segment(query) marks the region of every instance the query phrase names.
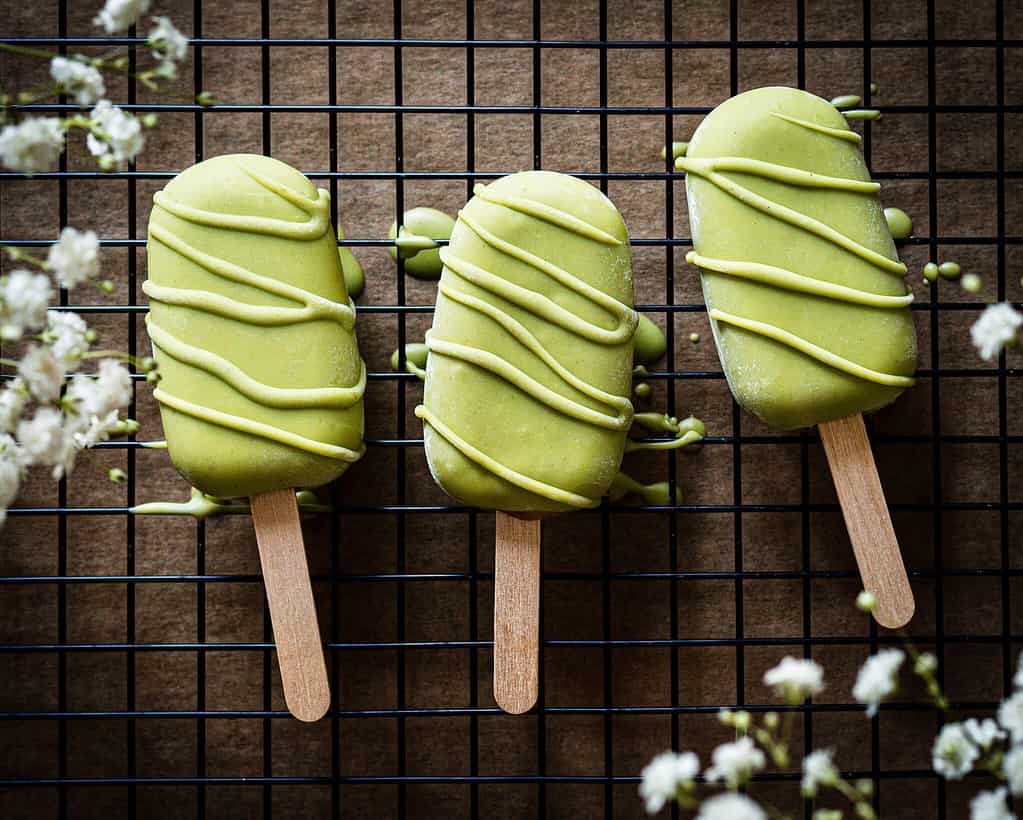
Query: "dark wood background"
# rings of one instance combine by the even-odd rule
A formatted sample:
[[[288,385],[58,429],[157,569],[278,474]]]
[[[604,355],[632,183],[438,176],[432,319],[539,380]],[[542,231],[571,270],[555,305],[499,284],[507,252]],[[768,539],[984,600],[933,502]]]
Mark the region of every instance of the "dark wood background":
[[[0,711],[100,711],[105,716],[0,720],[0,778],[369,777],[340,783],[96,785],[0,787],[0,815],[31,818],[68,817],[284,817],[460,817],[641,816],[634,782],[586,782],[585,777],[630,777],[672,741],[673,717],[650,707],[686,706],[677,717],[678,742],[706,758],[727,735],[714,716],[716,706],[774,702],[760,681],[763,671],[811,635],[829,684],[819,703],[849,707],[854,672],[869,651],[867,619],[853,610],[852,558],[818,440],[707,443],[698,454],[630,456],[629,471],[649,480],[663,480],[674,458],[687,503],[713,508],[672,514],[613,510],[603,547],[600,512],[545,521],[544,637],[552,641],[684,639],[678,647],[627,644],[547,647],[543,653],[545,714],[513,717],[492,712],[491,649],[372,647],[378,643],[489,640],[492,631],[492,515],[379,512],[343,515],[334,542],[329,516],[306,521],[306,540],[314,572],[389,578],[316,584],[324,639],[362,647],[336,649],[342,716],[308,726],[284,717],[118,717],[124,710],[262,710],[268,678],[271,710],[283,709],[277,674],[264,650],[65,651],[6,651],[0,654]],[[953,571],[1019,569],[1023,538],[1022,379],[1011,374],[1001,409],[997,374],[927,378],[874,420],[876,455],[918,596],[912,633],[937,643],[953,700],[991,704],[1001,697],[1010,652],[1001,637],[1023,635],[1018,576]],[[929,32],[926,2],[806,2],[805,37],[854,42],[805,50],[806,86],[824,96],[862,92],[866,57],[880,106],[909,106],[871,126],[870,159],[873,170],[927,172],[932,138],[937,172],[982,171],[981,178],[939,175],[931,214],[927,178],[886,180],[882,199],[911,213],[919,235],[961,238],[936,250],[984,279],[977,296],[942,281],[934,292],[920,284],[927,244],[902,248],[918,301],[988,303],[996,297],[998,232],[1021,237],[1023,48],[1004,49],[1004,156],[997,155],[997,49],[949,42],[937,48],[931,100],[926,44],[863,48],[862,38],[923,41]],[[244,576],[200,585],[190,581],[0,584],[0,644],[261,642],[265,608],[249,519],[137,518],[116,514],[66,516],[66,574],[70,575],[164,575]],[[977,782],[942,789],[927,773],[937,717],[919,708],[884,711],[875,726],[852,707],[821,710],[797,722],[797,749],[810,728],[814,746],[835,746],[843,768],[884,771],[879,793],[884,817],[961,817]],[[266,146],[261,113],[205,113],[201,154],[267,150],[307,171],[329,169],[329,114],[273,112]],[[162,451],[107,449],[83,461],[66,486],[70,508],[186,498],[188,490]],[[343,506],[447,503],[428,475],[422,448],[373,447],[336,487]],[[152,195],[162,182],[141,178],[66,181],[68,221],[112,239],[144,236]],[[606,24],[610,40],[729,40],[729,6],[721,0],[674,3],[670,33],[659,2],[610,0]],[[403,117],[405,170],[460,171],[466,169],[466,114],[406,113]],[[464,48],[404,48],[402,98],[406,104],[464,104],[468,99]],[[0,577],[57,575],[61,524],[56,516],[13,514],[0,535]],[[63,183],[43,178],[0,182],[0,237],[54,239]],[[607,187],[635,238],[666,237],[666,185],[673,187],[675,237],[688,237],[683,182],[612,180]],[[479,112],[475,117],[475,168],[498,174],[533,166],[533,117]],[[337,48],[337,98],[341,104],[394,104],[394,49],[383,46]],[[336,113],[340,171],[395,170],[394,114]],[[532,49],[480,48],[475,51],[475,103],[529,106],[533,99]],[[664,106],[665,52],[659,49],[611,49],[606,58],[610,106]],[[329,103],[326,47],[269,48],[271,103]],[[542,102],[552,106],[599,106],[598,51],[558,48],[541,52]],[[680,106],[712,106],[729,95],[731,50],[726,46],[673,51],[673,103]],[[600,171],[599,116],[567,114],[542,118],[542,167],[571,172]],[[611,172],[662,172],[663,114],[608,116],[607,163]],[[1005,39],[1023,38],[1023,5],[934,0],[934,34],[941,41],[994,39],[999,7]],[[976,310],[917,311],[922,368],[982,369],[967,337]],[[337,187],[342,223],[351,238],[383,239],[397,207],[394,179],[342,179]],[[204,46],[203,85],[225,103],[262,102],[261,49]],[[766,436],[769,431],[745,413],[734,428],[732,402],[722,378],[676,380],[675,412],[703,417],[711,436]],[[367,438],[419,438],[419,384],[375,379],[366,393]],[[196,117],[164,112],[138,164],[140,170],[178,171],[196,160]],[[446,0],[404,0],[400,29],[405,38],[465,37],[465,4]],[[682,371],[720,371],[704,312],[677,312],[671,365]],[[738,88],[797,83],[798,50],[778,47],[737,50]],[[795,39],[798,3],[738,1],[737,32],[743,40]],[[544,39],[598,40],[598,3],[545,1],[539,30]],[[478,0],[475,9],[476,38],[532,38],[531,2]],[[127,292],[131,252],[139,286],[145,275],[144,248],[110,247],[102,255],[116,293],[75,292],[79,303],[145,304],[140,288]],[[328,30],[326,3],[271,0],[270,36],[324,38]],[[205,1],[202,36],[260,37],[258,0]],[[337,0],[338,37],[393,37],[392,5]],[[58,0],[1,2],[6,35],[57,35]],[[399,327],[394,313],[361,313],[357,330],[369,370],[386,372]],[[384,248],[358,248],[368,285],[359,305],[392,305],[398,300],[395,268]],[[406,180],[403,201],[455,211],[468,198],[465,180]],[[635,247],[637,303],[666,301],[665,248]],[[148,348],[141,317],[93,315],[105,346]],[[162,438],[159,418],[147,385],[138,385],[140,439]],[[674,300],[699,305],[698,279],[676,250]],[[57,486],[36,474],[18,506],[57,507]],[[463,777],[526,776],[526,782],[393,783],[395,776]],[[758,785],[753,792],[790,811],[798,810],[797,785]],[[94,2],[71,3],[68,34],[91,37]],[[1008,297],[1019,301],[1023,248],[1006,246]],[[153,8],[193,32],[192,3],[160,1]],[[3,56],[2,73],[29,85],[46,71]],[[126,467],[134,457],[134,487],[110,485],[97,465]],[[679,570],[709,574],[677,579],[623,577],[626,573],[668,571],[673,548]],[[983,113],[938,112],[930,135],[927,103],[985,106]],[[431,304],[435,285],[406,280],[407,303]],[[409,314],[407,339],[420,340],[431,316]],[[1004,224],[997,210],[999,165],[1017,174],[1004,180]],[[700,118],[679,115],[674,136],[686,139]],[[72,170],[93,167],[78,144],[68,155]],[[655,380],[652,409],[666,407],[665,380]],[[580,776],[578,782],[529,782],[541,770],[547,777]],[[395,580],[394,574],[453,574],[454,578]],[[732,511],[735,505],[782,505],[782,511]],[[176,86],[179,97],[193,93],[188,67]],[[912,685],[900,697],[920,703],[921,691]],[[140,90],[139,101],[175,100]]]

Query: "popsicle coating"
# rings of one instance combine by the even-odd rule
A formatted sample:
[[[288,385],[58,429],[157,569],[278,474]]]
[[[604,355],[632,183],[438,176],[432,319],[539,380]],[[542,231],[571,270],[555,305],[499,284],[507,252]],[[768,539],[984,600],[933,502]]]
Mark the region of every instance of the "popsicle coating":
[[[239,497],[298,486],[317,486],[335,478],[363,454],[363,395],[366,377],[354,334],[355,311],[346,291],[329,215],[329,196],[288,165],[261,155],[226,155],[204,161],[182,172],[156,194],[149,224],[147,281],[142,285],[151,305],[147,326],[162,377],[156,391],[171,459],[180,473],[201,492],[220,497]]]
[[[730,386],[738,403],[776,429],[795,429],[877,409],[893,401],[913,380],[917,351],[910,305],[913,298],[902,279],[907,268],[900,262],[878,198],[878,184],[871,181],[859,147],[860,139],[833,105],[814,95],[793,88],[771,87],[745,92],[722,103],[701,123],[676,167],[687,171],[686,186],[694,248],[686,259],[700,267],[704,294],[719,355]]]
[[[433,325],[425,340],[429,350],[423,404],[415,412],[423,420],[426,452],[434,479],[454,498],[480,508],[517,512],[554,512],[597,506],[618,470],[633,412],[630,401],[633,335],[639,318],[634,310],[630,244],[626,228],[616,208],[598,189],[576,178],[555,173],[534,171],[514,174],[475,188],[475,195],[460,213],[448,246],[441,250],[442,270]]]

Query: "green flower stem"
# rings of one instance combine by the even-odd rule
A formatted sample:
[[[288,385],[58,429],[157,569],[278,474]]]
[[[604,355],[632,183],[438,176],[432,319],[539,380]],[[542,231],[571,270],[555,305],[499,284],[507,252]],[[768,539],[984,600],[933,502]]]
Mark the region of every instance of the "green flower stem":
[[[897,631],[913,664],[914,673],[924,682],[928,693],[937,708],[946,714],[950,710],[950,705],[941,688],[940,684],[932,671],[917,671],[917,664],[921,654],[907,633],[901,629]]]
[[[14,360],[8,358],[0,357],[0,366],[5,366],[12,367],[16,368],[20,366],[20,361]]]
[[[0,43],[0,50],[6,51],[10,53],[19,54],[25,56],[30,56],[49,60],[58,55],[57,53],[44,51],[44,50],[14,45],[6,43]]]
[[[0,249],[7,254],[9,258],[15,261],[20,261],[27,262],[36,266],[43,270],[49,270],[47,263],[43,260],[15,246],[4,244],[0,244]]]
[[[848,800],[854,806],[857,816],[865,820],[878,820],[877,815],[869,801],[864,799],[864,797],[852,784],[840,777],[834,784],[834,788]]]

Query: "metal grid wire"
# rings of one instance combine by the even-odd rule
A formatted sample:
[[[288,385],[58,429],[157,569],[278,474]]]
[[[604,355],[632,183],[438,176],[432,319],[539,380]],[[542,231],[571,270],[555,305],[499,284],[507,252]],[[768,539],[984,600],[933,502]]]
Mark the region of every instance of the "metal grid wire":
[[[811,570],[811,514],[836,511],[835,505],[810,502],[810,434],[742,435],[743,413],[732,405],[732,435],[708,437],[706,445],[731,450],[732,503],[631,507],[629,512],[667,515],[668,570],[653,572],[612,572],[610,506],[601,506],[601,572],[546,572],[545,578],[597,580],[602,586],[602,639],[540,640],[543,647],[595,647],[603,653],[603,702],[590,707],[547,704],[541,653],[541,686],[536,716],[536,772],[513,775],[480,775],[480,717],[498,712],[477,693],[481,657],[493,643],[479,638],[479,584],[493,575],[479,570],[477,512],[460,506],[413,504],[408,502],[407,451],[423,445],[406,430],[408,373],[370,372],[370,381],[397,383],[396,436],[366,441],[370,449],[395,451],[395,504],[345,506],[336,485],[329,490],[336,513],[330,517],[329,575],[331,625],[328,653],[332,681],[338,682],[343,650],[388,649],[397,651],[396,706],[389,709],[340,709],[336,684],[330,713],[331,755],[329,776],[275,776],[271,726],[288,714],[271,706],[272,630],[265,608],[262,642],[208,643],[206,633],[207,584],[259,580],[257,575],[207,573],[205,521],[198,521],[195,575],[140,575],[135,573],[134,520],[126,508],[135,503],[137,442],[111,442],[100,447],[127,450],[127,507],[69,507],[67,482],[60,482],[57,507],[15,507],[10,515],[57,517],[57,575],[0,577],[0,585],[55,584],[58,623],[56,644],[0,644],[0,653],[51,653],[56,656],[58,689],[56,710],[1,712],[0,721],[57,720],[57,776],[1,779],[0,790],[41,785],[58,789],[58,817],[67,817],[69,789],[117,785],[129,789],[130,816],[136,816],[136,788],[145,785],[195,786],[197,817],[206,816],[206,788],[234,783],[263,788],[263,816],[273,815],[272,788],[285,785],[329,784],[333,817],[342,815],[346,785],[396,784],[398,816],[407,813],[406,787],[430,782],[468,785],[470,815],[480,816],[480,784],[535,783],[538,815],[547,814],[547,787],[555,782],[602,785],[605,816],[615,814],[615,784],[636,782],[636,776],[615,771],[612,740],[616,715],[670,715],[672,744],[678,749],[680,716],[714,713],[720,706],[685,704],[679,694],[679,650],[691,646],[734,647],[735,688],[720,705],[745,705],[746,649],[759,646],[788,647],[809,657],[816,647],[836,645],[876,646],[898,640],[872,626],[867,637],[822,637],[811,634],[811,581],[855,576],[850,570]],[[532,38],[512,40],[476,39],[474,0],[466,1],[464,39],[403,39],[402,0],[393,0],[393,38],[338,38],[336,0],[327,0],[327,39],[272,39],[269,0],[262,0],[260,38],[203,38],[203,0],[194,0],[193,90],[202,90],[205,47],[259,47],[261,54],[261,102],[201,108],[190,104],[136,102],[134,83],[129,83],[128,110],[194,113],[195,161],[203,160],[204,122],[225,112],[260,113],[263,151],[272,152],[271,113],[312,112],[329,114],[329,169],[304,171],[329,185],[337,225],[338,185],[348,180],[394,180],[396,214],[405,211],[405,181],[424,179],[464,180],[467,199],[475,182],[495,175],[476,171],[476,116],[482,113],[531,115],[533,168],[541,169],[543,118],[584,114],[599,116],[599,172],[579,173],[607,192],[609,181],[663,181],[666,236],[633,241],[636,246],[664,247],[664,300],[638,309],[667,316],[667,366],[648,378],[667,382],[668,415],[675,415],[675,381],[724,379],[721,371],[677,369],[673,314],[704,311],[703,305],[676,303],[677,249],[691,246],[690,238],[677,236],[673,219],[680,179],[667,160],[663,173],[610,173],[608,116],[663,115],[665,145],[673,141],[673,117],[710,111],[675,99],[672,56],[677,49],[728,49],[731,94],[739,92],[738,57],[741,49],[795,49],[799,87],[805,86],[807,52],[816,48],[862,51],[862,97],[871,106],[872,48],[925,48],[929,81],[926,104],[879,106],[885,117],[925,113],[930,134],[926,171],[875,172],[875,179],[926,181],[930,208],[925,232],[904,242],[925,246],[936,260],[940,246],[987,245],[996,248],[998,301],[1007,297],[1007,248],[1023,241],[1006,233],[1006,181],[1023,178],[1023,171],[1006,168],[1006,116],[1023,113],[1023,106],[1006,104],[1006,52],[1023,44],[1004,38],[1003,0],[995,0],[995,39],[937,40],[935,0],[927,1],[927,39],[871,40],[871,2],[862,3],[863,39],[813,40],[806,38],[806,0],[796,0],[797,37],[793,40],[740,40],[737,0],[729,0],[728,40],[608,41],[608,2],[600,1],[598,41],[542,39],[540,0],[534,0]],[[973,443],[998,445],[999,501],[894,504],[892,509],[930,514],[933,528],[933,569],[910,568],[913,579],[935,579],[935,633],[919,637],[943,659],[945,647],[956,642],[1000,645],[1005,689],[1010,687],[1013,647],[1023,636],[1011,631],[1010,579],[1023,575],[1010,561],[1010,512],[1023,510],[1009,498],[1010,444],[1023,444],[1023,436],[1009,434],[1008,380],[1023,373],[1007,367],[1004,352],[995,367],[943,368],[937,342],[918,373],[930,380],[931,429],[918,434],[878,435],[874,440],[930,446],[932,499],[942,499],[942,445]],[[468,640],[409,641],[406,636],[406,583],[424,580],[451,580],[467,583],[471,602]],[[469,706],[415,709],[406,704],[406,652],[439,647],[464,649],[469,655]],[[469,774],[412,777],[407,767],[406,719],[431,715],[468,716]],[[456,512],[466,516],[469,562],[466,572],[411,574],[406,568],[407,514]],[[144,642],[136,639],[136,590],[138,585],[170,581],[196,586],[197,631],[195,642]],[[630,579],[670,580],[670,638],[645,640],[611,640],[611,582]],[[405,171],[403,119],[413,113],[465,114],[467,157],[464,170]],[[170,651],[195,653],[198,699],[195,710],[157,711],[137,708],[136,653]],[[68,588],[103,583],[125,584],[127,591],[127,638],[123,643],[81,644],[68,641]],[[465,99],[442,105],[403,105],[404,50],[424,47],[465,49]],[[396,516],[398,560],[394,573],[343,574],[337,560],[343,513],[378,513]],[[68,572],[68,521],[73,515],[127,517],[125,575],[73,575]],[[612,651],[621,646],[659,646],[671,654],[670,703],[646,707],[618,706],[613,700]],[[939,171],[934,137],[939,114],[993,114],[997,122],[995,171]],[[123,651],[127,657],[126,705],[124,710],[82,711],[68,705],[68,653]],[[397,585],[397,633],[393,642],[342,642],[339,627],[342,584],[389,580]],[[743,500],[742,449],[775,442],[799,445],[801,479],[799,503],[748,503]],[[995,104],[938,104],[935,83],[937,49],[945,45],[994,50],[996,71]],[[126,718],[128,771],[118,778],[77,777],[69,775],[69,721]],[[604,727],[603,775],[549,774],[547,764],[547,716],[600,715]],[[190,776],[138,776],[135,726],[141,721],[170,718],[196,722],[195,773]],[[939,235],[937,211],[939,180],[992,180],[997,192],[997,234],[983,237]],[[328,55],[328,104],[271,104],[270,47],[325,47]],[[957,576],[998,578],[1002,597],[1000,635],[953,634],[945,632],[942,579]],[[743,514],[761,511],[799,514],[802,567],[790,570],[744,570]],[[994,510],[999,516],[1000,568],[944,568],[942,513],[949,510]],[[263,700],[261,709],[209,710],[205,699],[208,651],[261,651]],[[546,49],[595,50],[599,60],[599,105],[561,108],[542,103],[541,56]],[[343,47],[385,47],[393,50],[394,105],[338,104],[337,49]],[[802,598],[802,634],[765,638],[744,635],[744,583],[769,579],[798,581]],[[397,773],[385,776],[342,776],[341,719],[382,716],[396,720]],[[680,638],[679,586],[684,580],[715,579],[734,583],[736,632],[731,638]],[[943,378],[997,378],[998,432],[994,435],[949,435],[940,425]],[[207,719],[255,719],[263,723],[262,776],[207,776]],[[394,169],[339,171],[338,113],[394,115]],[[620,49],[659,50],[664,54],[664,106],[609,106],[608,53]],[[492,48],[529,50],[532,60],[532,105],[476,105],[476,54]],[[734,571],[689,571],[679,563],[679,517],[699,511],[733,518]],[[68,223],[68,180],[103,176],[128,182],[128,238],[102,240],[102,245],[133,248],[146,242],[136,235],[136,182],[173,177],[173,172],[125,170],[121,172],[69,171],[64,157],[59,171],[36,178],[57,178],[61,226]],[[141,37],[68,38],[68,0],[60,0],[58,38],[0,38],[7,43],[58,47],[140,45]],[[400,260],[395,304],[360,305],[359,312],[396,315],[398,349],[404,351],[407,316],[432,311],[432,305],[408,303]],[[879,718],[872,719],[870,766],[847,774],[881,780],[934,777],[924,768],[893,770],[882,765]],[[976,311],[976,302],[941,301],[933,288],[930,301],[912,306],[927,315],[932,339],[937,340],[941,312]],[[137,319],[146,305],[70,306],[84,313],[125,315],[133,354]],[[800,706],[807,713],[852,712],[854,704]],[[128,293],[136,294],[136,254],[128,252]],[[65,100],[28,107],[47,112],[75,110]],[[673,2],[663,3],[665,38],[673,32]],[[357,247],[390,245],[388,239],[347,240],[340,244]],[[802,739],[806,752],[814,746],[813,721],[807,718]],[[871,124],[865,122],[863,149],[869,165],[872,153]],[[675,457],[664,459],[671,488],[677,480]],[[938,816],[947,815],[944,784],[938,783]],[[3,242],[29,247],[48,243],[5,236]],[[892,710],[924,710],[922,702],[886,706]],[[956,707],[990,710],[993,698]],[[795,775],[764,775],[765,780],[792,781]],[[16,184],[17,174],[1,173],[4,184]],[[754,712],[774,708],[752,703]]]

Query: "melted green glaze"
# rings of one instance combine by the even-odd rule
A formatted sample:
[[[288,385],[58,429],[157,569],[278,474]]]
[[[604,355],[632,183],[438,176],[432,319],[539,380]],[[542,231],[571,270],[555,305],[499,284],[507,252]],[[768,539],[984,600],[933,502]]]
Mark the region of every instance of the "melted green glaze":
[[[356,299],[362,294],[365,284],[365,278],[362,266],[349,247],[339,245],[338,250],[344,281],[349,298]],[[344,241],[346,236],[340,223],[337,228],[337,236],[339,240]]]
[[[548,172],[526,172],[505,177],[488,186],[476,186],[475,196],[460,213],[448,247],[440,251],[444,265],[433,326],[425,341],[429,350],[424,402],[415,412],[423,420],[427,456],[435,479],[453,497],[478,507],[514,511],[549,512],[596,506],[618,470],[632,416],[631,401],[632,338],[639,318],[632,308],[631,258],[627,232],[616,209],[596,188],[572,177]]]
[[[685,172],[695,251],[688,258],[699,266],[716,342],[729,383],[739,403],[775,428],[794,429],[878,408],[894,400],[912,381],[916,355],[915,332],[909,307],[912,297],[901,278],[907,269],[899,260],[872,182],[857,147],[860,141],[832,104],[805,92],[786,88],[766,88],[748,92],[723,103],[705,119],[692,139],[688,155],[675,164]]]
[[[449,240],[456,222],[447,214],[434,208],[418,207],[405,211],[400,228],[396,222],[392,224],[388,234],[389,238],[395,240],[395,246],[389,249],[393,260],[397,261],[399,254],[405,259],[405,272],[416,278],[428,280],[437,280],[441,275],[443,265],[436,240]]]
[[[697,444],[705,437],[705,429],[700,421],[693,418],[687,419],[684,428],[677,418],[658,413],[639,413],[634,416],[634,423],[652,432],[659,433],[671,433],[674,437],[670,439],[644,442],[629,440],[626,445],[626,452],[632,452],[640,450],[659,450],[680,449]]]
[[[651,365],[662,357],[666,352],[667,344],[664,332],[655,324],[643,314],[639,314],[639,320],[634,337],[634,361],[642,365]]]
[[[853,108],[861,104],[862,100],[862,96],[850,94],[837,96],[831,99],[830,104],[840,109],[849,108]]]
[[[366,371],[358,354],[354,334],[355,311],[345,289],[340,259],[328,219],[329,196],[283,162],[256,155],[228,155],[208,160],[181,173],[155,196],[149,227],[149,280],[142,286],[152,302],[147,324],[162,377],[156,390],[172,462],[192,485],[215,497],[240,497],[298,485],[315,486],[334,479],[362,455],[362,401]]]
[[[645,366],[641,365],[636,365],[631,372],[634,377],[645,377],[650,375],[649,371]]]
[[[848,119],[875,120],[879,119],[881,116],[881,111],[874,109],[855,109],[842,111],[842,114]]]
[[[701,338],[700,334],[696,332],[690,333],[688,338],[691,343],[696,344],[700,342]]]
[[[405,370],[410,373],[425,381],[426,375],[426,367],[429,353],[426,343],[410,343],[405,345]],[[392,371],[398,372],[400,363],[399,356],[399,350],[395,350],[392,354],[390,361],[390,366]]]
[[[671,154],[673,160],[685,155],[688,149],[689,143],[684,141],[674,141],[671,145]],[[662,160],[667,160],[667,147],[663,147],[660,155]]]
[[[645,382],[640,382],[634,386],[633,392],[636,397],[640,399],[647,399],[651,396],[652,389],[650,384]]]
[[[619,501],[630,494],[635,494],[642,498],[646,504],[653,506],[662,506],[681,505],[683,501],[683,492],[676,484],[674,501],[671,497],[668,482],[661,482],[645,485],[620,471],[613,479],[608,492],[609,498],[613,503]]]
[[[978,293],[982,287],[982,282],[979,276],[971,273],[967,273],[962,276],[960,283],[963,290],[970,293]]]
[[[885,208],[883,212],[890,232],[894,239],[904,239],[910,237],[913,231],[913,224],[909,214],[898,208],[891,207]]]
[[[931,282],[936,281],[939,275],[939,266],[931,261],[925,264],[923,271],[923,275],[926,281]]]
[[[186,502],[151,502],[137,505],[129,509],[130,513],[137,515],[190,515],[197,519],[203,519],[224,514],[247,514],[251,511],[248,503],[233,503],[224,499],[205,494],[193,487],[190,493],[190,499]],[[327,512],[331,508],[320,504],[314,493],[304,490],[296,493],[296,499],[301,512]]]
[[[953,261],[947,261],[939,264],[938,269],[939,274],[944,278],[949,279],[955,279],[959,278],[962,272],[959,264]]]

